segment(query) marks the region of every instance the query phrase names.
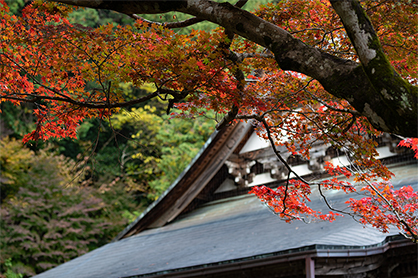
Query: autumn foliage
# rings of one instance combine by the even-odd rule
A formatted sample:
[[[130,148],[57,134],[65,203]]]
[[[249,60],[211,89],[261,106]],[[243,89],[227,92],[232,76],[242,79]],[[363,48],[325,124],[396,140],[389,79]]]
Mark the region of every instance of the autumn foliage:
[[[172,116],[197,116],[205,110],[213,110],[223,126],[237,120],[252,120],[260,136],[271,142],[273,147],[283,145],[292,153],[308,160],[313,142],[320,142],[332,146],[349,157],[351,167],[338,166],[327,163],[324,169],[331,177],[319,183],[310,183],[297,176],[276,190],[265,187],[257,187],[251,190],[277,214],[287,220],[302,219],[303,215],[331,221],[338,215],[346,213],[358,216],[361,223],[370,224],[383,231],[388,231],[388,226],[396,226],[416,242],[418,238],[418,196],[410,186],[394,190],[390,183],[393,174],[377,159],[375,138],[381,135],[349,102],[331,95],[314,79],[299,73],[279,69],[272,53],[253,42],[236,36],[222,29],[217,29],[212,32],[194,31],[186,35],[179,34],[160,24],[151,24],[138,19],[133,26],[115,26],[110,24],[94,29],[71,23],[65,18],[72,8],[52,3],[31,5],[25,9],[22,17],[11,16],[4,1],[0,1],[1,8],[0,63],[0,101],[9,101],[17,105],[28,101],[36,106],[34,112],[37,118],[36,129],[24,138],[24,142],[77,136],[77,127],[85,119],[95,117],[106,119],[123,108],[155,98],[168,101],[167,113],[174,107],[181,110]],[[337,15],[327,1],[284,1],[262,7],[256,14],[260,17],[279,26],[305,43],[337,57],[355,61],[359,59]],[[385,2],[365,1],[363,6],[374,25],[384,50],[391,63],[401,76],[414,86],[417,82],[415,8],[402,2]],[[358,192],[367,196],[361,199],[350,199],[347,204],[351,210],[342,212],[330,207],[330,212],[324,214],[309,208],[309,196],[313,187],[323,190],[342,190],[348,193]],[[155,85],[156,91],[138,99],[127,100],[119,85],[128,82],[137,87],[150,83]],[[417,139],[408,138],[402,141],[400,145],[410,147],[417,153]],[[347,182],[336,178],[341,175],[347,177]],[[87,87],[87,81],[94,83]]]

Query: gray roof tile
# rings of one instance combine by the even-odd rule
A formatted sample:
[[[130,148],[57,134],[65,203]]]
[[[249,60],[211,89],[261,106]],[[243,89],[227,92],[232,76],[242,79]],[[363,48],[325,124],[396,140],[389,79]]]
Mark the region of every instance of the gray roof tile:
[[[273,214],[253,196],[246,195],[213,202],[205,205],[160,228],[146,230],[136,235],[106,245],[82,256],[37,276],[38,278],[61,277],[120,277],[144,274],[208,264],[265,254],[317,244],[333,246],[365,246],[381,243],[388,235],[369,227],[364,228],[349,217],[343,217],[332,223],[326,222],[315,222],[307,225],[301,222],[286,223]],[[417,191],[418,187],[417,166],[413,164],[395,169],[396,178],[394,183],[398,186],[412,184]],[[315,196],[312,200],[313,206],[326,209],[322,200]],[[333,196],[334,200],[341,202],[346,198],[345,194]],[[389,234],[397,234],[396,229]]]

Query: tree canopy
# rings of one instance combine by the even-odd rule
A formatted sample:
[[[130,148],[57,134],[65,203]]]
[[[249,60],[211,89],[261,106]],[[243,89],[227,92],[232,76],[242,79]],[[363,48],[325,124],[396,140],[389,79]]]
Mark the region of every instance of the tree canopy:
[[[322,141],[348,154],[355,168],[347,169],[327,164],[326,169],[330,174],[342,174],[364,184],[363,191],[368,196],[361,200],[351,200],[348,205],[362,220],[386,232],[389,224],[404,229],[405,235],[416,241],[418,221],[416,216],[418,195],[409,186],[396,190],[389,184],[391,173],[378,160],[374,138],[384,131],[404,137],[416,137],[418,133],[417,107],[418,103],[416,53],[416,3],[383,1],[282,1],[264,6],[254,13],[241,9],[248,1],[241,0],[234,4],[201,0],[173,1],[124,1],[58,0],[45,3],[36,2],[25,9],[21,17],[11,15],[5,2],[1,0],[0,85],[1,101],[9,101],[17,105],[31,103],[35,104],[36,128],[24,138],[24,142],[57,138],[75,138],[80,122],[91,117],[109,118],[121,109],[156,98],[167,101],[167,114],[180,117],[194,117],[204,114],[204,110],[214,110],[219,129],[238,120],[253,120],[260,135],[271,141],[273,147],[283,144],[292,152],[308,159],[311,142]],[[353,185],[332,179],[319,184],[311,184],[298,177],[275,192],[265,188],[255,188],[254,193],[271,205],[280,216],[290,220],[299,218],[300,214],[314,215],[322,219],[334,220],[334,212],[322,215],[306,206],[312,185],[321,189],[358,190]],[[96,28],[70,23],[66,17],[75,6],[114,10],[135,19],[133,25],[117,26],[109,23]],[[194,17],[181,21],[157,23],[142,18],[137,14],[157,14],[171,11],[187,14]],[[146,84],[154,84],[156,90],[140,97],[129,98],[119,84],[129,83],[138,88]],[[189,34],[172,31],[202,21],[209,21],[221,27],[211,32],[193,30]],[[416,149],[417,139],[403,139],[402,144]]]
[[[4,138],[0,143],[1,180],[0,233],[0,272],[9,277],[29,277],[97,248],[109,242],[131,221],[137,216],[134,212],[141,208],[134,202],[132,194],[127,192],[121,182],[116,181],[96,187],[79,185],[78,180],[83,181],[83,167],[68,158],[52,154],[47,150],[42,150],[36,153],[22,146],[22,143],[13,139]],[[8,272],[13,272],[21,274],[14,276]]]

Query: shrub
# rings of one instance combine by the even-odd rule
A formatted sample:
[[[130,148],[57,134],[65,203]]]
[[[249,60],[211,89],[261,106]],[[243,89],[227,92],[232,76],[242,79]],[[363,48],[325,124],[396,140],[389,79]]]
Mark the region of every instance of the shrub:
[[[6,270],[6,260],[14,262],[9,271],[26,275],[33,275],[65,262],[73,258],[81,255],[106,243],[125,227],[129,220],[122,216],[136,209],[132,198],[117,181],[99,188],[87,187],[81,187],[69,178],[75,175],[70,173],[75,169],[74,163],[68,159],[42,151],[37,155],[33,155],[27,162],[29,166],[20,175],[26,175],[25,184],[20,184],[18,191],[1,205],[1,215],[0,244],[2,273]]]

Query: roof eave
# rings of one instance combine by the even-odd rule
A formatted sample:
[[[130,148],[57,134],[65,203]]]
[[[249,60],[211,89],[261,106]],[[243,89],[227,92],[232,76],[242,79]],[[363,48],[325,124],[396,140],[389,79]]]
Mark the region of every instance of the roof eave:
[[[307,260],[311,262],[313,258],[339,258],[364,257],[382,254],[386,252],[390,249],[405,247],[410,246],[415,246],[416,244],[398,235],[387,236],[381,243],[368,246],[349,246],[327,245],[313,245],[277,252],[242,258],[234,260],[224,261],[209,264],[201,265],[179,269],[175,269],[158,272],[139,275],[129,276],[124,278],[134,278],[151,277],[155,278],[164,277],[178,278],[193,277],[201,277],[201,276],[240,270],[249,269],[299,260]],[[305,268],[311,267],[308,263]]]

